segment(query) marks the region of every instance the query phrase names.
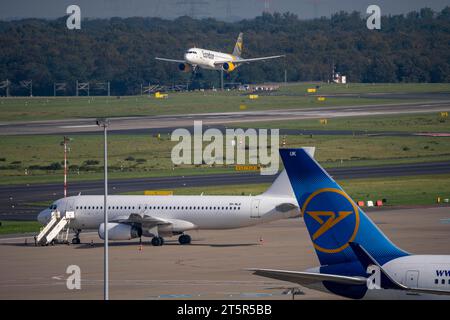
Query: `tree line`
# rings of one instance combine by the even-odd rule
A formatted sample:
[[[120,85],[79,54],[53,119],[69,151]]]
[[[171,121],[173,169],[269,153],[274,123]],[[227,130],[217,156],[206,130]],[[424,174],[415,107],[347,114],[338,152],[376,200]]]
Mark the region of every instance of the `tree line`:
[[[67,30],[65,17],[56,20],[28,19],[0,22],[0,81],[8,80],[15,85],[11,89],[12,95],[25,95],[28,91],[16,85],[24,80],[33,80],[33,95],[53,95],[53,83],[65,82],[69,85],[66,94],[75,94],[75,81],[96,82],[110,82],[112,95],[137,94],[141,83],[166,85],[190,83],[192,88],[219,86],[220,72],[202,71],[194,75],[179,72],[177,64],[154,61],[155,56],[181,59],[187,48],[196,46],[231,53],[238,33],[244,32],[244,57],[254,57],[264,55],[287,54],[285,59],[244,65],[228,75],[226,81],[243,83],[280,82],[285,81],[285,69],[288,81],[328,81],[331,77],[332,68],[346,76],[349,82],[450,82],[450,6],[439,12],[426,8],[403,15],[382,16],[381,30],[368,30],[366,24],[366,16],[356,12],[339,12],[328,18],[301,20],[294,14],[266,13],[255,18],[232,23],[211,19],[196,20],[185,16],[172,20],[156,18],[83,19],[81,30]]]

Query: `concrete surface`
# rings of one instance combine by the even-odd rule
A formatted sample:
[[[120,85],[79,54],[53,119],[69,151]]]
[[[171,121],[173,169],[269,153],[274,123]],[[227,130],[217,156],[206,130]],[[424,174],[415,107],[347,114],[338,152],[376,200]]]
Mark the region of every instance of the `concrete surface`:
[[[165,240],[167,244],[161,247],[151,247],[148,238],[140,251],[138,240],[115,242],[110,245],[110,299],[291,299],[291,296],[282,294],[285,289],[298,286],[284,282],[254,276],[242,269],[254,267],[300,270],[315,266],[318,262],[302,219],[290,219],[243,229],[223,231],[206,231],[192,232],[193,244],[189,246],[179,246],[175,238]],[[83,243],[79,245],[63,245],[43,247],[34,247],[32,237],[6,238],[0,239],[0,299],[103,299],[103,251],[102,242],[93,231],[81,237]],[[419,254],[450,254],[450,207],[437,208],[417,208],[413,209],[370,211],[369,215],[394,243],[408,251]],[[68,290],[66,286],[66,270],[69,265],[78,265],[81,269],[81,290]],[[335,299],[339,297],[302,288],[305,294],[295,299]]]

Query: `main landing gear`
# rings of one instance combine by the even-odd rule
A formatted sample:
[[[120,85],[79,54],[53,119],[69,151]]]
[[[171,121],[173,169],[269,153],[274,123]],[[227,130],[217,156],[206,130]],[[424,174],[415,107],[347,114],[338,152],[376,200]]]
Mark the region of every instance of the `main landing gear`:
[[[151,244],[154,246],[162,246],[164,243],[164,239],[161,237],[153,237],[151,241]]]
[[[178,240],[181,245],[183,245],[190,244],[191,242],[191,237],[189,235],[185,234],[184,234],[180,236]]]
[[[191,237],[188,235],[186,234],[182,234],[178,239],[179,243],[182,245],[186,245],[191,243]],[[161,246],[164,244],[164,240],[163,238],[158,236],[159,237],[153,237],[151,241],[151,244],[154,246]]]
[[[76,230],[75,231],[75,236],[72,240],[72,244],[79,244],[81,243],[79,235],[80,235],[81,231],[80,229]]]

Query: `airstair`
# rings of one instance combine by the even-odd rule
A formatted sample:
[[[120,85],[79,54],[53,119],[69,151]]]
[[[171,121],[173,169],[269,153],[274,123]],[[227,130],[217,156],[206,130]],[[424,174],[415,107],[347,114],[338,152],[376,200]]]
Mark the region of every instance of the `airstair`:
[[[66,211],[63,216],[59,211],[55,211],[51,213],[51,219],[47,224],[36,237],[36,244],[42,245],[46,245],[57,242],[60,243],[68,243],[68,238],[70,226],[70,222],[74,217],[74,211]]]

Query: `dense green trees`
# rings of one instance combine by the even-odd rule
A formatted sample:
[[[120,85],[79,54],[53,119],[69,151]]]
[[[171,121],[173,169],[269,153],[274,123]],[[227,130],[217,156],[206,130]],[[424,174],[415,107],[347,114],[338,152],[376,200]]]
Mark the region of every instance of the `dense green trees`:
[[[437,13],[427,8],[409,14],[382,17],[382,30],[367,30],[365,17],[356,12],[350,13],[342,12],[327,18],[302,21],[292,14],[265,14],[250,20],[244,20],[237,23],[228,23],[212,19],[194,20],[185,16],[172,21],[155,18],[114,18],[107,20],[83,20],[81,30],[70,31],[65,28],[65,18],[50,21],[33,19],[7,22],[0,22],[0,81],[7,79],[16,84],[11,91],[14,95],[26,94],[17,85],[21,80],[33,79],[34,95],[53,95],[53,82],[65,81],[71,86],[66,94],[74,94],[75,81],[111,81],[111,92],[116,95],[139,93],[141,83],[163,84],[184,83],[191,78],[190,74],[179,73],[175,64],[154,61],[155,56],[180,58],[188,47],[197,46],[231,52],[238,32],[244,32],[244,57],[250,57],[283,53],[287,55],[286,60],[248,64],[229,75],[229,81],[244,82],[283,81],[286,67],[289,81],[329,80],[333,63],[337,71],[347,75],[350,82],[450,82],[450,6]],[[219,72],[202,71],[192,79],[197,87],[219,85]]]

